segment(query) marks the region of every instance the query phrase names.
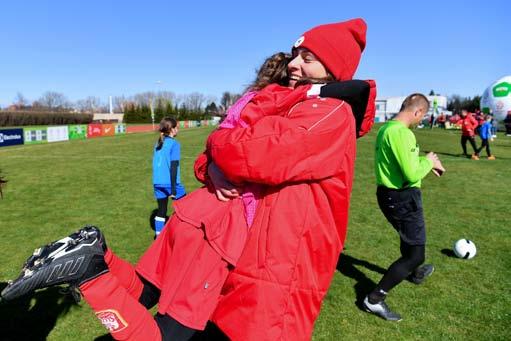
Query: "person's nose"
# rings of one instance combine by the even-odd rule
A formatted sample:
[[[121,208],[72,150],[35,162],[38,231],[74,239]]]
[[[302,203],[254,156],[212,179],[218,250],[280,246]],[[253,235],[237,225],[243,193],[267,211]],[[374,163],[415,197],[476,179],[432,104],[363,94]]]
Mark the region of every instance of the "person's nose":
[[[288,69],[289,73],[291,73],[296,70],[299,70],[301,61],[301,57],[302,56],[298,55],[290,61],[288,65]]]

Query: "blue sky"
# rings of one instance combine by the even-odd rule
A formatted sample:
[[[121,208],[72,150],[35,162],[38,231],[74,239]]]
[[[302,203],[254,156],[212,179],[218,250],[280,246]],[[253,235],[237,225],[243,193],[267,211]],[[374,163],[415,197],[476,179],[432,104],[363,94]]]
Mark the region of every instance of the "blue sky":
[[[132,95],[142,91],[167,90],[180,94],[195,92],[219,97],[223,91],[239,92],[254,78],[254,71],[266,57],[277,51],[288,51],[297,38],[306,30],[319,24],[341,21],[356,17],[363,17],[368,25],[367,45],[356,78],[377,80],[379,97],[406,95],[414,91],[428,92],[432,89],[445,95],[479,96],[489,84],[501,77],[511,74],[511,1],[391,1],[311,1],[271,1],[267,0],[251,1],[94,1],[2,1],[0,25],[0,107],[13,102],[17,92],[34,101],[46,91],[62,92],[72,101],[96,95],[106,102],[109,95]]]

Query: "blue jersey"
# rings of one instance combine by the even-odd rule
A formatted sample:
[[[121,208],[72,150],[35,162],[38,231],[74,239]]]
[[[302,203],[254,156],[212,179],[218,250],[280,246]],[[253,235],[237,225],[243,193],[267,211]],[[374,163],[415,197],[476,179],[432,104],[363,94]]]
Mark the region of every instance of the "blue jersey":
[[[165,187],[171,186],[171,161],[180,161],[180,146],[179,142],[169,136],[165,136],[161,149],[157,150],[155,144],[153,156],[153,185]],[[176,197],[181,197],[185,192],[184,187],[181,183],[180,178],[180,166],[177,167],[176,186]]]
[[[490,122],[486,121],[481,127],[479,132],[481,139],[488,139],[492,137],[492,131],[491,133],[492,125]]]

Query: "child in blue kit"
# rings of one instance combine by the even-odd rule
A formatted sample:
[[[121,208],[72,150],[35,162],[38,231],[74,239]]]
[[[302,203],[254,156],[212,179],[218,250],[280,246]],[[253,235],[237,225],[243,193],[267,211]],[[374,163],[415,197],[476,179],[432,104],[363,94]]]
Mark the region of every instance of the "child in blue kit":
[[[153,180],[154,192],[158,206],[157,214],[155,217],[155,236],[157,237],[163,229],[165,222],[169,197],[174,200],[180,199],[186,194],[185,189],[180,180],[180,168],[179,164],[180,158],[180,144],[175,138],[178,132],[177,122],[174,118],[164,117],[160,123],[160,136],[158,141],[154,148],[153,159]]]
[[[492,138],[492,116],[488,115],[487,115],[485,119],[485,121],[481,127],[479,133],[482,143],[479,149],[477,150],[476,154],[478,157],[483,148],[486,148],[487,158],[489,160],[496,160],[495,155],[491,154],[490,147],[490,142]]]

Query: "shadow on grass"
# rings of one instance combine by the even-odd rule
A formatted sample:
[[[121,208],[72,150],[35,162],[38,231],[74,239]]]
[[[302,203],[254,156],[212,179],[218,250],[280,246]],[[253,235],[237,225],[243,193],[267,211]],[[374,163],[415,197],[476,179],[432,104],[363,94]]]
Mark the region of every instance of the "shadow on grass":
[[[9,302],[4,301],[0,302],[0,339],[4,341],[19,340],[46,340],[49,334],[55,326],[59,317],[67,314],[76,303],[71,296],[62,294],[59,287],[52,287],[14,300]],[[8,283],[2,282],[0,285],[0,290],[6,287]]]
[[[356,266],[362,266],[372,271],[379,273],[383,275],[387,270],[364,260],[360,260],[343,253],[339,258],[336,269],[346,276],[356,280],[354,287],[356,295],[356,299],[355,303],[359,309],[364,310],[362,304],[365,297],[377,284],[367,277],[362,271],[358,270]]]
[[[436,154],[446,156],[454,157],[459,158],[470,159],[471,157],[471,155],[465,155],[462,153],[450,153],[438,151],[435,151]]]
[[[471,155],[468,155],[468,156],[461,153],[457,154],[453,153],[441,152],[436,151],[435,153],[439,155],[447,156],[452,157],[464,159],[471,159]],[[484,150],[480,154],[480,158],[481,160],[485,160],[487,156],[483,156],[483,154],[486,155]],[[507,160],[510,158],[503,157],[499,157],[497,154],[497,159]]]
[[[441,252],[443,255],[454,258],[457,258],[455,254],[452,249],[442,249]]]

